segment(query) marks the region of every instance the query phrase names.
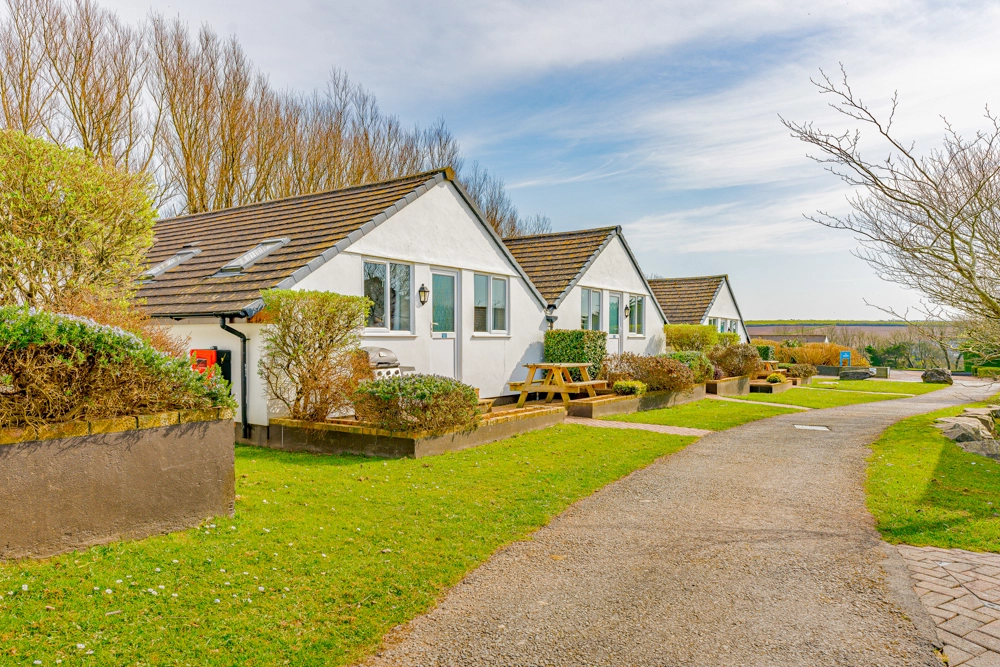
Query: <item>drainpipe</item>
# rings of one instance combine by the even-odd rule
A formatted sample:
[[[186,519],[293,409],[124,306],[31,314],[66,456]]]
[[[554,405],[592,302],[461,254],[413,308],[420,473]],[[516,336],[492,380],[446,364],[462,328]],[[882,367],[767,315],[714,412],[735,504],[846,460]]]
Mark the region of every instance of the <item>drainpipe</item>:
[[[241,382],[240,399],[242,428],[243,438],[248,441],[250,434],[250,426],[248,422],[248,405],[247,401],[248,393],[247,352],[247,338],[245,334],[227,325],[225,316],[220,316],[220,327],[225,331],[239,338],[241,346],[240,364],[241,368]]]

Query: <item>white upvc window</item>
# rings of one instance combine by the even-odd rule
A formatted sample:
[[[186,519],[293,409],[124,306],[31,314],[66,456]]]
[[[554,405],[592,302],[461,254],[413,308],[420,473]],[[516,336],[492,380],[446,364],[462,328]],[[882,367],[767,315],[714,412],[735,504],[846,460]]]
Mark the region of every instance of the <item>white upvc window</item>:
[[[507,333],[509,329],[509,282],[507,277],[481,274],[474,274],[474,322],[473,331],[477,333]]]
[[[366,323],[366,328],[405,332],[411,332],[411,303],[412,267],[408,264],[376,260],[365,260],[363,271],[364,295],[373,302]]]
[[[586,288],[581,288],[581,329],[598,331],[601,330],[601,302],[602,294],[601,290]]]
[[[645,307],[645,301],[644,296],[638,295],[631,295],[629,303],[629,333],[636,335],[644,335]]]

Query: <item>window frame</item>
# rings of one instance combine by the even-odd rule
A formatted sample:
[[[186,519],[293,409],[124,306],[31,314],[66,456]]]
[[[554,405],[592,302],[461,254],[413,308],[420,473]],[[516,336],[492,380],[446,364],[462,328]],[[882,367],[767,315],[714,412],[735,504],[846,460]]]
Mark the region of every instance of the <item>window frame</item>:
[[[646,296],[639,294],[629,294],[629,320],[628,335],[634,337],[645,337],[645,332]],[[641,312],[637,313],[636,308],[640,301],[642,305],[639,309]]]
[[[216,276],[229,276],[240,275],[245,271],[275,251],[283,247],[289,243],[291,239],[288,237],[278,237],[265,239],[254,245],[251,249],[244,252],[234,259],[228,262],[220,268]],[[268,246],[258,254],[252,257],[247,257],[264,246]]]
[[[472,300],[473,316],[473,325],[472,329],[473,335],[479,336],[496,335],[508,335],[510,331],[511,318],[510,301],[510,277],[503,275],[473,272],[473,296]],[[486,282],[486,330],[477,330],[475,318],[476,300],[476,283],[478,278],[485,278]],[[505,317],[504,328],[496,328],[494,320],[494,281],[502,281],[504,285],[504,309]]]
[[[603,331],[603,290],[595,288],[591,288],[581,287],[581,330]],[[593,328],[594,302],[594,296],[597,295],[597,302],[598,306],[597,315],[597,326]],[[583,296],[588,293],[587,308],[587,312],[584,314],[583,301]]]
[[[414,278],[414,265],[409,262],[378,258],[364,257],[362,261],[362,295],[366,297],[364,284],[365,276],[365,264],[379,264],[383,266],[385,271],[385,277],[383,287],[383,302],[385,311],[383,315],[384,326],[370,326],[366,321],[364,330],[366,334],[371,333],[397,335],[414,334],[414,294],[413,290]],[[392,328],[391,308],[392,266],[404,266],[408,268],[409,293],[408,302],[408,320],[409,324],[408,328],[396,329]]]

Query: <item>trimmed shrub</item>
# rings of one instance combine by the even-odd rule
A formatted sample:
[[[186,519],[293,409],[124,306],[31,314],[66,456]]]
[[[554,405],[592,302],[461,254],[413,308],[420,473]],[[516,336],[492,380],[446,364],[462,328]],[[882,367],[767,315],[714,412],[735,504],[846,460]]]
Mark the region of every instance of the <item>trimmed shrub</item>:
[[[786,369],[786,376],[792,378],[801,378],[803,379],[812,377],[818,374],[818,370],[815,366],[808,364],[779,364],[779,368]]]
[[[46,423],[115,417],[218,406],[236,407],[228,386],[219,372],[202,374],[192,370],[189,361],[157,350],[135,334],[85,318],[19,307],[0,308],[0,426],[36,426]]]
[[[731,377],[752,376],[756,374],[759,367],[760,358],[755,346],[748,344],[739,344],[722,347],[718,346],[708,352],[708,356],[716,365],[720,367],[725,377]]]
[[[359,382],[373,378],[367,355],[358,346],[370,303],[366,298],[319,291],[273,290],[262,292],[265,308],[257,318],[265,323],[261,335],[263,343],[258,372],[264,383],[271,408],[286,411],[291,418],[312,421],[323,421],[333,413],[343,412],[350,408],[352,395]]]
[[[714,377],[714,367],[710,359],[703,352],[697,351],[685,351],[672,353],[667,356],[688,366],[694,375],[694,384],[700,384]]]
[[[704,325],[668,324],[664,326],[665,344],[675,351],[704,351],[718,344],[719,340],[719,334],[715,327]]]
[[[643,382],[632,380],[621,380],[614,383],[613,390],[617,395],[629,395],[640,396],[646,393],[647,387]]]
[[[694,374],[685,364],[665,356],[650,356],[631,353],[623,353],[615,355],[608,355],[603,364],[600,377],[606,380],[613,386],[616,382],[624,380],[636,380],[644,383],[649,391],[681,391],[691,388],[694,384]]]
[[[546,330],[544,337],[544,360],[549,363],[590,363],[589,372],[592,378],[597,376],[601,369],[603,361],[607,353],[607,333],[601,331],[579,330]],[[579,372],[573,371],[574,380],[579,380]]]
[[[784,344],[776,350],[779,362],[807,364],[817,366],[822,365],[839,366],[840,351],[851,351],[851,364],[858,366],[869,366],[869,361],[865,356],[854,349],[833,343],[806,343],[793,347]]]
[[[355,412],[358,419],[381,429],[397,432],[410,432],[433,431],[461,427],[473,428],[478,425],[481,414],[475,389],[454,379],[436,375],[414,374],[402,376],[393,376],[360,383],[353,395]]]
[[[759,344],[755,342],[751,342],[755,346],[762,361],[776,361],[776,347],[772,344]]]
[[[766,378],[766,382],[773,384],[781,383],[785,381],[785,377],[778,373],[770,373]]]
[[[1000,377],[1000,368],[983,366],[979,366],[973,368],[973,373],[975,377],[996,379],[996,378]]]
[[[725,375],[721,367],[713,362],[713,375],[712,379],[717,381],[723,379]]]

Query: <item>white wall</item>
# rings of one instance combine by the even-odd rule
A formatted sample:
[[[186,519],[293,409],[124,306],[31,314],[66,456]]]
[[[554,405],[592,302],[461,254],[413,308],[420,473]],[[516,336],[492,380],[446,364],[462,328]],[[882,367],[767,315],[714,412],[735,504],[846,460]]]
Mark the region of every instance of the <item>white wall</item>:
[[[706,324],[709,318],[722,318],[739,321],[738,331],[742,342],[748,342],[749,338],[745,326],[742,321],[739,311],[730,291],[728,284],[724,283],[715,300],[703,321]]]
[[[647,289],[645,282],[633,263],[619,237],[615,236],[599,255],[555,311],[557,318],[555,329],[581,329],[582,301],[581,289],[586,288],[602,290],[601,329],[608,332],[609,297],[611,292],[620,292],[623,296],[623,304],[627,304],[630,294],[645,296],[644,335],[628,334],[628,320],[623,317],[621,321],[624,351],[642,354],[658,354],[664,351],[663,320],[654,303],[654,298]],[[618,342],[609,338],[608,345],[609,353],[618,353]]]

